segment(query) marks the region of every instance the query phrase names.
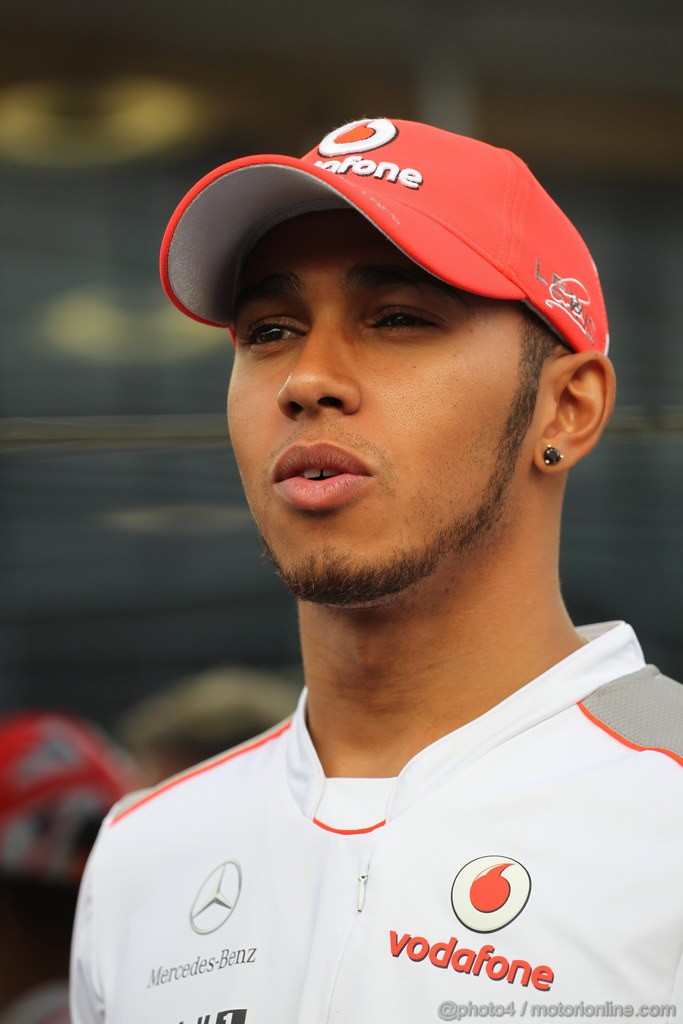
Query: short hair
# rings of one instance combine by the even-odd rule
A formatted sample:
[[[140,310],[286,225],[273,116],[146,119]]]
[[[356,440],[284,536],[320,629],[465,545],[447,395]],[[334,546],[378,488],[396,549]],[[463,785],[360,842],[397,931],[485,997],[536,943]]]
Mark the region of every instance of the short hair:
[[[527,366],[529,375],[538,381],[545,361],[551,354],[569,353],[573,350],[534,312],[525,303],[521,303],[523,318],[522,339],[522,359]]]
[[[512,413],[511,433],[519,441],[526,433],[531,423],[535,408],[542,369],[547,359],[553,354],[568,353],[572,351],[567,344],[524,303],[520,303],[523,317],[521,340],[521,351],[519,369],[520,381]]]

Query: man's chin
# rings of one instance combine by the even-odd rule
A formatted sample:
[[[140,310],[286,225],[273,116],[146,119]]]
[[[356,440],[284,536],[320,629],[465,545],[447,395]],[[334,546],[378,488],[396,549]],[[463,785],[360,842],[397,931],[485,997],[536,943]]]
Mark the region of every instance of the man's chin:
[[[384,562],[364,563],[352,560],[348,555],[335,552],[327,548],[292,563],[277,559],[266,543],[266,552],[274,563],[277,572],[285,585],[298,600],[321,605],[350,609],[376,607],[387,603],[435,571],[444,552],[434,549],[421,552],[398,552]]]

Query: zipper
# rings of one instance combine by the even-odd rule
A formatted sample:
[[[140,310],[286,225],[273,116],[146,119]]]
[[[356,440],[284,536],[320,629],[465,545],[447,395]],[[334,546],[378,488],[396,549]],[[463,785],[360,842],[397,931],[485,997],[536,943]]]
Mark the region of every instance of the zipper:
[[[361,873],[358,877],[359,885],[357,903],[357,911],[362,913],[364,906],[366,885],[368,877],[367,869],[365,873]]]

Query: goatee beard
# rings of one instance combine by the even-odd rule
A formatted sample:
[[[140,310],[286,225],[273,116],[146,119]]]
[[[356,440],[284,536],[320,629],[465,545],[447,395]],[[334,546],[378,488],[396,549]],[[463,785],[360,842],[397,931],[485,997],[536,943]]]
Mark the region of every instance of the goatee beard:
[[[333,545],[323,545],[322,549],[285,568],[264,540],[265,553],[271,558],[282,581],[298,600],[330,606],[351,608],[377,604],[408,589],[434,573],[446,556],[464,554],[484,545],[503,514],[506,494],[515,466],[515,459],[505,459],[497,462],[497,468],[489,479],[482,499],[474,512],[445,527],[420,549],[397,550],[391,558],[374,564],[362,563],[341,552]]]

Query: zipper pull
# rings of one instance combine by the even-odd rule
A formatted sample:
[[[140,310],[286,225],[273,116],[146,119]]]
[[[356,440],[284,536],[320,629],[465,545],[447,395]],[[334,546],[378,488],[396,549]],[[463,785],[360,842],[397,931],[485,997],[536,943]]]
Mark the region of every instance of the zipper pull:
[[[359,874],[359,886],[357,904],[357,911],[361,913],[364,907],[366,883],[368,878],[368,872]]]

